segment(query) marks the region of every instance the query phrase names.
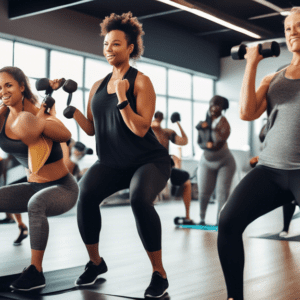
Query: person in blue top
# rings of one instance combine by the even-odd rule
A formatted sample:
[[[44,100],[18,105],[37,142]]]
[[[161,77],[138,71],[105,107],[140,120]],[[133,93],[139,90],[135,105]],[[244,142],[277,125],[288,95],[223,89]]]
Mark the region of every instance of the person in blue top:
[[[130,188],[130,200],[140,238],[152,264],[153,270],[151,283],[145,292],[145,296],[157,298],[165,294],[168,287],[167,276],[162,263],[161,246],[161,226],[160,219],[153,205],[157,195],[163,190],[170,176],[171,168],[171,161],[167,151],[158,141],[150,126],[155,110],[156,95],[150,79],[142,73],[130,66],[129,60],[139,58],[143,51],[142,26],[133,15],[129,12],[121,15],[112,14],[101,23],[102,33],[105,37],[104,42],[103,53],[108,62],[113,68],[112,72],[103,79],[97,81],[91,88],[87,111],[87,119],[76,107],[68,106],[63,113],[68,118],[74,118],[82,129],[90,136],[95,135],[98,160],[94,164],[84,175],[79,183],[80,189],[78,204],[78,224],[81,236],[86,246],[90,260],[87,264],[84,272],[76,281],[76,285],[81,286],[94,284],[98,276],[107,271],[105,260],[100,256],[98,246],[101,227],[101,217],[99,205],[108,196],[120,190]]]

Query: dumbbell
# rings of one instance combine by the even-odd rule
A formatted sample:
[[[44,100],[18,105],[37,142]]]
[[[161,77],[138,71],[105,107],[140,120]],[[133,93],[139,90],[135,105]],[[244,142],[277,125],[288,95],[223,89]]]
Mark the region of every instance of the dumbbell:
[[[38,91],[42,91],[45,90],[45,94],[51,96],[53,92],[53,90],[50,85],[49,80],[48,78],[42,78],[38,80],[37,80],[35,84]],[[60,85],[59,85],[58,89],[65,84],[66,81],[65,78],[61,78],[59,81]]]
[[[265,58],[274,56],[278,57],[280,54],[280,47],[278,43],[274,41],[272,42],[266,42],[262,44],[258,44],[258,48],[259,54],[260,54]],[[231,55],[232,59],[236,60],[240,60],[244,59],[244,55],[246,54],[246,50],[247,46],[245,44],[241,44],[231,48]]]
[[[42,103],[46,104],[45,113],[49,113],[47,112],[52,108],[55,103],[55,101],[51,96],[47,95],[46,96],[43,101]]]
[[[67,106],[69,106],[71,102],[72,98],[72,94],[76,91],[78,86],[76,82],[70,79],[68,79],[68,81],[67,79],[63,85],[63,90],[69,94],[67,102]]]
[[[64,110],[63,113],[65,117],[69,119],[72,118],[73,118],[74,113],[76,110],[76,108],[70,105],[72,98],[72,93],[76,91],[78,86],[76,82],[70,79],[68,80],[67,80],[63,86],[63,90],[69,94],[67,102],[67,106]]]
[[[180,114],[178,112],[174,112],[171,116],[170,118],[172,123],[174,123],[180,121],[181,121]]]
[[[53,90],[50,85],[49,83],[49,79],[47,78],[42,78],[36,81],[36,89],[39,91],[45,90],[46,97],[44,99],[42,103],[45,104],[46,104],[45,113],[48,113],[49,109],[51,109],[55,102],[55,101],[51,96],[53,92]],[[60,87],[65,83],[65,79],[61,77],[60,82]]]

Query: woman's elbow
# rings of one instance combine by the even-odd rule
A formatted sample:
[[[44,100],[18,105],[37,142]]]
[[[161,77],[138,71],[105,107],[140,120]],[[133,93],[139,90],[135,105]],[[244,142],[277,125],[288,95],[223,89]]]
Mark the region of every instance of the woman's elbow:
[[[253,119],[252,117],[247,114],[240,111],[239,116],[241,120],[248,121],[252,121]]]
[[[68,130],[66,130],[59,138],[58,142],[66,142],[70,140],[72,136],[71,132]]]
[[[88,131],[85,133],[89,136],[94,136],[95,135],[95,131]]]

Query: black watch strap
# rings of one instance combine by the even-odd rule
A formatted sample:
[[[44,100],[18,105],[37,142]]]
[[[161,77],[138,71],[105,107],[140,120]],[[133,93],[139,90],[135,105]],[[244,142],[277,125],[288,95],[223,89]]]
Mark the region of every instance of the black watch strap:
[[[120,110],[124,109],[129,103],[127,99],[126,101],[124,101],[117,105],[117,108]]]

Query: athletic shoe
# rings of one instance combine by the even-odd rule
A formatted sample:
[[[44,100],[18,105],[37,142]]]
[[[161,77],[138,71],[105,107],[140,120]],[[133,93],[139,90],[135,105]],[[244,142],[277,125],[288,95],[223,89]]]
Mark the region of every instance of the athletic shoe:
[[[15,290],[22,291],[30,291],[30,290],[42,288],[46,286],[45,282],[45,278],[43,274],[43,272],[39,272],[34,265],[30,265],[29,267],[25,268],[24,269],[20,277],[11,284],[10,288]]]
[[[157,271],[156,271],[152,274],[152,278],[149,286],[146,290],[144,296],[150,298],[159,298],[163,296],[166,292],[167,288],[169,287],[168,280],[163,278],[159,272]]]
[[[187,218],[183,219],[183,221],[182,225],[196,225],[193,220],[189,219],[185,219]]]
[[[206,225],[205,221],[199,221],[201,222],[197,225],[205,226]]]
[[[106,272],[107,272],[108,269],[106,264],[103,258],[100,264],[98,266],[96,265],[91,261],[88,262],[85,268],[85,270],[83,274],[75,281],[75,285],[78,286],[82,286],[93,285],[100,276],[102,274]]]
[[[281,237],[285,237],[289,234],[287,233],[289,232],[283,231],[279,233],[279,236]]]
[[[0,224],[6,224],[15,223],[15,220],[10,218],[6,218],[1,220],[0,219]]]
[[[21,243],[24,239],[28,237],[28,229],[27,227],[23,228],[24,227],[19,226],[20,232],[18,238],[14,241],[13,245],[16,246],[22,245],[21,244]]]

